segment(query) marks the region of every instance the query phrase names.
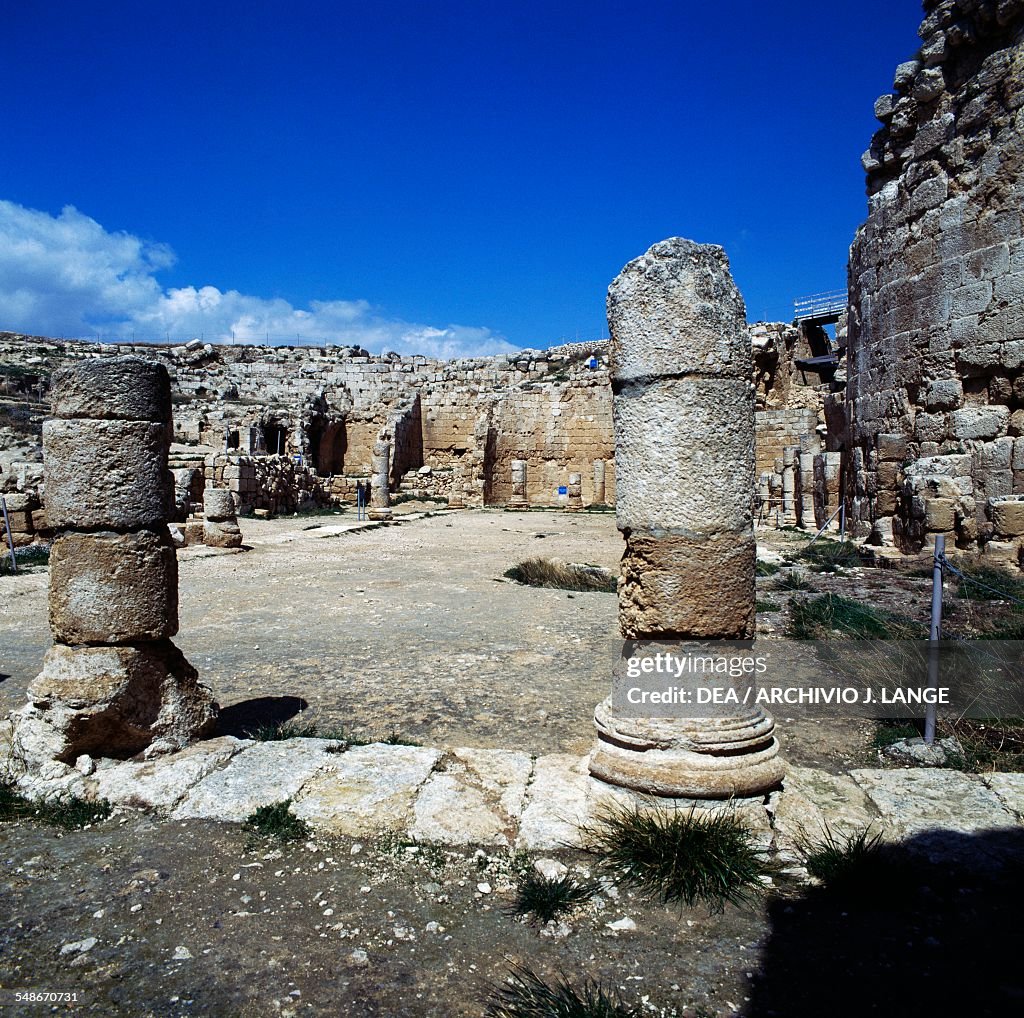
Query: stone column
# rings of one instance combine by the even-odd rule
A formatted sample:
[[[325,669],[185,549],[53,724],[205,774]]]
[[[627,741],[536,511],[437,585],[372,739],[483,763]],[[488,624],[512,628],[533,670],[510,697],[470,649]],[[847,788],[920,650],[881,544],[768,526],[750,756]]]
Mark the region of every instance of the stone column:
[[[527,493],[527,460],[511,460],[512,495],[507,504],[507,508],[527,508],[529,504]]]
[[[603,459],[598,459],[593,462],[594,476],[594,482],[593,505],[606,505],[606,467]]]
[[[782,526],[795,526],[797,522],[796,503],[796,475],[799,452],[799,446],[783,448],[782,491]]]
[[[242,543],[242,534],[238,525],[236,507],[231,490],[207,488],[204,492],[204,525],[203,530],[204,542],[207,546],[223,548],[239,548]]]
[[[645,644],[676,640],[752,639],[755,627],[755,558],[751,496],[754,485],[754,391],[751,382],[751,356],[743,301],[731,277],[723,249],[674,238],[658,244],[624,268],[608,290],[617,488],[617,523],[626,540],[619,590],[619,623],[623,638]],[[759,710],[730,707],[713,717],[649,719],[617,715],[609,698],[596,709],[597,744],[589,762],[592,775],[607,782],[660,796],[718,798],[759,794],[777,785],[783,773],[772,721]]]
[[[815,518],[814,499],[814,465],[815,453],[804,451],[802,445],[799,457],[799,494],[798,505],[799,525],[804,528],[813,527]]]
[[[566,507],[566,511],[575,512],[583,510],[582,493],[582,477],[580,473],[570,473],[568,479],[567,491],[568,499]]]
[[[382,429],[373,446],[371,460],[371,482],[370,505],[368,516],[369,520],[385,521],[393,519],[390,504],[389,482],[390,466],[390,441],[386,429]]]
[[[455,465],[452,470],[451,481],[451,486],[448,499],[448,507],[452,509],[461,508],[465,508],[465,482],[463,472],[461,465]]]
[[[56,532],[50,557],[49,622],[55,643],[45,656],[43,669],[28,687],[29,705],[12,715],[15,740],[30,765],[54,760],[72,764],[79,755],[126,757],[141,753],[148,757],[178,749],[212,729],[218,712],[209,690],[198,683],[197,673],[169,639],[178,631],[177,562],[166,521],[173,506],[173,490],[167,455],[172,432],[170,381],[164,366],[131,357],[88,361],[55,374],[51,393],[54,418],[44,421],[43,432],[47,515]]]

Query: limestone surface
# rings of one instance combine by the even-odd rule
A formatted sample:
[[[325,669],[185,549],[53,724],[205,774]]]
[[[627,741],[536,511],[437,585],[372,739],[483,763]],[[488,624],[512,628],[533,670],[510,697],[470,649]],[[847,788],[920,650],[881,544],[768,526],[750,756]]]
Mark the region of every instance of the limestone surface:
[[[167,424],[140,421],[47,419],[43,425],[47,517],[51,527],[135,529],[155,527],[165,522],[173,504],[172,478],[167,468],[167,457],[171,432]]]
[[[178,589],[177,560],[173,544],[165,529],[161,531],[140,530],[125,534],[103,532],[63,534],[52,542],[50,561],[49,612],[50,627],[55,639],[66,644],[111,643],[164,639],[173,636],[178,630]]]
[[[72,368],[56,371],[52,379],[51,398],[63,419],[92,419],[142,421],[170,423],[172,415],[171,395],[163,365],[138,357],[121,357],[80,362]]]

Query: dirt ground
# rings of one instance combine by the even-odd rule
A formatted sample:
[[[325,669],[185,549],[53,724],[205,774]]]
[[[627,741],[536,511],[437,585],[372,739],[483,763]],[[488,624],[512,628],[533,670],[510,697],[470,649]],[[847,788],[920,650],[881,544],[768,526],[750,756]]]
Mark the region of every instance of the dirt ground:
[[[913,882],[885,901],[838,901],[791,887],[720,913],[646,903],[614,883],[562,925],[536,927],[508,915],[516,856],[325,839],[286,847],[255,840],[239,826],[204,822],[175,823],[129,813],[68,834],[34,823],[0,824],[0,987],[77,991],[81,1000],[70,1013],[136,1016],[217,1015],[480,1016],[488,988],[523,963],[545,975],[592,976],[651,1015],[915,1015],[955,998],[954,970],[983,964],[995,974],[963,1013],[1003,1014],[1007,976],[994,969],[1010,941],[993,939],[1001,919],[1018,915],[1020,894],[941,873],[928,885]],[[304,703],[322,720],[372,735],[394,730],[423,743],[585,753],[591,744],[592,707],[607,694],[616,616],[614,595],[531,589],[503,580],[503,570],[531,554],[615,567],[623,545],[609,514],[487,512],[440,513],[365,532],[335,533],[344,516],[242,522],[249,551],[212,555],[187,549],[180,557],[181,647],[224,706],[224,731],[292,713]],[[48,645],[45,569],[17,577],[0,577],[0,714],[19,705]],[[778,720],[784,755],[795,762],[837,770],[876,763],[868,724]],[[879,604],[888,598],[906,614],[927,612],[928,583],[867,570],[842,579],[816,578]],[[554,853],[578,872],[589,872],[595,861],[584,853]],[[767,610],[758,620],[765,637],[781,632],[781,613]],[[49,1005],[7,1005],[3,1015],[50,1014]],[[910,971],[932,973],[928,994],[907,983]],[[788,598],[764,579],[765,597],[781,605]],[[781,549],[798,538],[776,533],[768,542]],[[631,931],[607,926],[625,918],[636,924]]]
[[[553,752],[587,753],[592,740],[592,708],[608,694],[616,644],[616,599],[612,594],[528,588],[502,578],[506,568],[535,555],[617,568],[623,545],[611,513],[477,511],[441,513],[371,530],[337,533],[351,515],[242,521],[248,552],[209,554],[206,549],[184,549],[179,555],[180,646],[224,709],[222,732],[236,735],[258,720],[294,714],[302,705],[322,722],[375,738],[395,731],[422,744],[519,748],[538,755]],[[0,581],[0,715],[23,704],[27,684],[38,671],[50,639],[46,618],[46,570]],[[840,769],[874,762],[866,726],[791,720],[778,728],[786,756],[797,763]],[[906,597],[887,574],[874,584],[873,570],[843,584],[869,588],[866,596]],[[759,619],[763,636],[777,635],[782,623],[777,611]],[[767,541],[784,550],[801,541],[792,535],[765,532]],[[921,611],[928,611],[927,582],[917,581]],[[782,607],[790,595],[773,592],[765,595]],[[399,510],[408,513],[433,507],[406,503]],[[758,582],[769,591],[771,577]]]

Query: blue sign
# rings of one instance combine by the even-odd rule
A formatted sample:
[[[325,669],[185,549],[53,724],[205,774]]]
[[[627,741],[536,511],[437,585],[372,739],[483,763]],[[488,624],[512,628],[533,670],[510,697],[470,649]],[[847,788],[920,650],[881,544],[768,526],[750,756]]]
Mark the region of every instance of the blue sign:
[[[560,486],[558,489],[558,495],[567,495],[567,486]]]

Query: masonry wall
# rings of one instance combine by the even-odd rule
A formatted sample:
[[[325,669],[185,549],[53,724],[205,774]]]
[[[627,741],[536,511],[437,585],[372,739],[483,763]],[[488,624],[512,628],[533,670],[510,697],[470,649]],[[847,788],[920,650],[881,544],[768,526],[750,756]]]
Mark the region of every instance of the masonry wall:
[[[861,532],[913,552],[939,531],[961,547],[1018,540],[1001,526],[1000,500],[1024,490],[1024,323],[1024,245],[1021,238],[1024,201],[1024,0],[927,0],[919,54],[897,68],[892,92],[877,100],[874,111],[882,124],[864,158],[870,211],[851,248],[846,455],[847,494],[852,517]]]

